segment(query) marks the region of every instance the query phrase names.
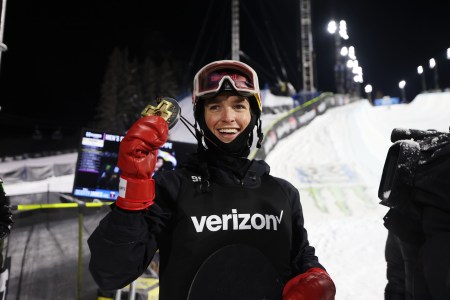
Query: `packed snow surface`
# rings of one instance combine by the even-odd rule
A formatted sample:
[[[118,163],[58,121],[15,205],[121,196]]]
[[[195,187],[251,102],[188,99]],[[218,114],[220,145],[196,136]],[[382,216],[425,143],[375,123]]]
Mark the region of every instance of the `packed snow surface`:
[[[373,107],[365,100],[328,110],[325,114],[316,118],[308,125],[283,140],[270,152],[266,160],[271,167],[271,174],[288,180],[300,190],[301,202],[304,210],[305,226],[308,231],[310,243],[316,248],[316,254],[335,282],[337,287],[336,299],[343,300],[355,299],[374,300],[383,299],[386,280],[386,264],[384,258],[384,250],[387,231],[383,225],[383,217],[389,208],[380,205],[377,194],[386,155],[391,144],[390,137],[393,128],[434,129],[448,133],[450,122],[450,93],[421,94],[412,103],[391,106]]]

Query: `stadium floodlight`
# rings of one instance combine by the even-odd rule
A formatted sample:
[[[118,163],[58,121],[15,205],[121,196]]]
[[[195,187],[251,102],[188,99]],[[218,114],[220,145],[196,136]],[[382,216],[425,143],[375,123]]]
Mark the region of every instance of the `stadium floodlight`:
[[[406,102],[405,89],[406,82],[405,80],[401,80],[398,85],[401,91],[402,97],[402,102],[404,103]]]
[[[419,75],[422,74],[423,74],[423,67],[422,66],[418,66],[417,69],[417,71]]]
[[[353,74],[362,75],[362,67],[358,66],[357,62],[355,60],[352,68],[352,72]]]
[[[439,90],[439,85],[438,80],[439,82],[438,75],[438,70],[436,62],[434,58],[431,58],[429,61],[429,65],[430,69],[434,69],[434,85],[436,90]]]
[[[371,96],[372,90],[372,85],[368,84],[367,84],[364,89],[367,96],[368,101],[372,102]]]
[[[335,33],[337,30],[337,23],[333,20],[329,22],[328,25],[327,29],[330,34],[335,34]]]
[[[355,50],[354,46],[349,46],[348,51],[348,57],[351,59],[356,60]]]
[[[430,69],[432,69],[436,66],[436,62],[434,58],[431,58],[429,61],[429,65]]]
[[[345,68],[342,61],[341,49],[342,41],[342,35],[341,26],[342,20],[338,26],[337,21],[331,20],[328,24],[327,31],[334,36],[335,50],[335,78],[336,90],[338,94],[345,94]],[[339,32],[337,31],[339,26]],[[345,27],[346,29],[346,24]]]
[[[354,68],[353,67],[353,65],[354,61],[350,59],[349,59],[346,64],[346,66],[350,69]]]
[[[347,25],[345,20],[341,20],[339,24],[339,35],[345,40],[349,39],[349,37],[347,33]]]
[[[349,48],[345,46],[341,48],[340,54],[343,56],[347,56],[349,52],[348,49]]]
[[[420,75],[421,79],[422,88],[422,92],[426,91],[426,84],[424,70],[422,66],[421,65],[417,67],[417,73]]]
[[[355,75],[354,77],[354,81],[358,83],[362,83],[363,81],[363,74],[362,67],[358,66],[356,67],[354,67],[353,70],[352,70]]]
[[[336,21],[332,20],[328,23],[327,30],[329,33],[334,35],[334,34],[338,33],[340,37],[346,40],[350,38],[349,37],[347,31],[347,25],[345,20],[341,20],[339,23],[339,27]]]
[[[447,48],[447,52],[446,50],[447,55],[447,59],[450,59],[450,48]]]
[[[363,82],[362,77],[360,74],[356,74],[353,79],[355,83],[361,83]]]

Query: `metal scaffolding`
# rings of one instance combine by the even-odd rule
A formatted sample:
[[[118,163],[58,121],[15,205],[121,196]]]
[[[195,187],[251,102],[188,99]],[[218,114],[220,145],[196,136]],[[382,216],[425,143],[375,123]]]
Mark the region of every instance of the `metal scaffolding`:
[[[314,81],[314,77],[313,46],[311,26],[311,9],[310,0],[300,0],[300,14],[301,36],[301,63],[300,70],[302,70],[303,88],[303,92],[315,92]]]
[[[231,59],[239,61],[240,59],[239,55],[240,49],[240,43],[239,28],[240,24],[239,23],[239,0],[232,0],[231,9],[232,22],[231,23],[232,28],[231,29],[232,34],[231,39],[232,48],[231,55]]]

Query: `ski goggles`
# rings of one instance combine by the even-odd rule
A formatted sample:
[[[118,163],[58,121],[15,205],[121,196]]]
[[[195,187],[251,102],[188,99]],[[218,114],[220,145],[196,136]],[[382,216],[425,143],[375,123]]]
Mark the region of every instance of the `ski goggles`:
[[[256,72],[249,66],[239,61],[223,60],[208,64],[198,71],[194,78],[193,95],[193,105],[195,106],[198,98],[201,97],[207,98],[213,96],[222,90],[234,90],[240,95],[245,97],[254,96],[257,102],[259,108],[261,111],[261,106],[260,93],[258,79]]]

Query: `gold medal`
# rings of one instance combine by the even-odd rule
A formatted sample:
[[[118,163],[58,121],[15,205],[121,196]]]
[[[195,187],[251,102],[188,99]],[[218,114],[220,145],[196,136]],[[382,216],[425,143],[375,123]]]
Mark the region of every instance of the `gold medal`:
[[[159,116],[166,120],[168,124],[169,129],[173,127],[178,121],[180,117],[181,111],[180,107],[178,103],[175,99],[167,97],[158,97],[156,100],[156,107],[151,104],[147,105],[141,113],[141,116],[151,116],[149,115]]]

